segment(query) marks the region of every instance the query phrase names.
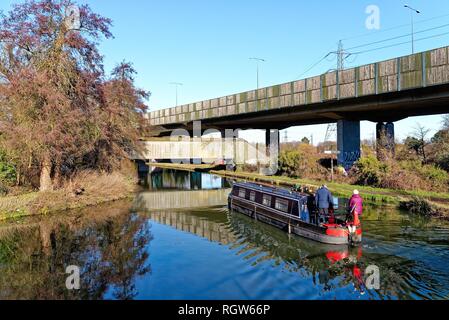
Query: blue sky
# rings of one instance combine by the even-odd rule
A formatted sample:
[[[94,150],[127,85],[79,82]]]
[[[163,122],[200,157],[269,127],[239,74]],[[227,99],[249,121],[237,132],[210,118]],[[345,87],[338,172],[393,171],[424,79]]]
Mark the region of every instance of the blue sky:
[[[175,89],[169,82],[183,82],[179,95],[179,104],[198,101],[253,89],[256,85],[256,66],[248,57],[260,57],[268,61],[261,65],[260,86],[272,85],[319,74],[336,67],[335,57],[331,56],[305,74],[307,69],[331,50],[336,50],[338,40],[343,39],[346,48],[410,33],[410,13],[402,6],[406,3],[422,11],[415,19],[415,32],[449,23],[449,8],[447,0],[343,0],[339,1],[265,0],[82,0],[77,3],[87,3],[97,12],[114,20],[114,39],[105,41],[100,45],[105,58],[105,66],[108,71],[118,62],[125,59],[133,62],[139,73],[137,85],[153,92],[149,104],[153,110],[175,106]],[[346,66],[354,66],[411,53],[411,43],[391,48],[353,56],[346,61]],[[439,128],[442,116],[433,116],[407,119],[396,124],[397,138],[402,140],[412,131],[415,124],[419,122],[434,130]],[[324,140],[326,126],[307,126],[288,130],[289,139],[299,140],[304,136],[314,136],[314,142]],[[449,34],[440,37],[416,42],[414,50],[419,51],[449,45]],[[364,24],[368,16],[365,11],[370,4],[380,8],[380,30],[368,30]],[[365,121],[362,125],[362,138],[372,138],[376,125]],[[417,35],[417,39],[449,32],[449,26]],[[11,4],[18,1],[1,0],[0,9],[8,10]],[[367,48],[371,48],[407,41],[407,37]],[[257,133],[250,133],[245,136],[252,141],[260,141]]]

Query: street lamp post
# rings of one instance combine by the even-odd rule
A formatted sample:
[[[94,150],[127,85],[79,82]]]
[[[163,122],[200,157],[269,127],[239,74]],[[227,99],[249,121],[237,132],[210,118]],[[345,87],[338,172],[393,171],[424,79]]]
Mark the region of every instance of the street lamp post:
[[[408,5],[404,5],[404,7],[410,10],[411,16],[411,24],[412,34],[411,32],[412,38],[412,53],[413,55],[415,51],[414,48],[414,13],[418,14],[422,13],[418,10],[413,8]]]
[[[175,82],[171,82],[170,84],[175,86],[176,98],[176,108],[178,105],[178,88],[179,86],[183,86],[183,83]]]
[[[331,182],[335,181],[334,180],[334,155],[338,155],[337,156],[341,153],[338,151],[328,150],[330,151],[325,151],[325,154],[331,155]]]
[[[248,59],[256,61],[257,67],[257,89],[259,89],[259,63],[262,62],[266,62],[266,60],[259,58],[257,58],[253,57],[255,58],[250,58]]]

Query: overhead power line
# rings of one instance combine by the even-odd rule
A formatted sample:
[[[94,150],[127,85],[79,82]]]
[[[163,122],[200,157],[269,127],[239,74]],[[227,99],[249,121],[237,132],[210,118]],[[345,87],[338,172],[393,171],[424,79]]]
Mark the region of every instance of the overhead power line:
[[[411,33],[405,34],[381,40],[363,44],[351,47],[343,51],[341,49],[334,51],[329,52],[324,56],[316,62],[309,67],[302,73],[297,77],[299,79],[309,72],[325,60],[330,61],[328,58],[333,54],[337,55],[338,60],[341,62],[352,56],[356,58],[357,55],[403,45],[411,43],[411,41],[407,41],[384,46],[371,49],[364,50],[356,52],[348,52],[352,50],[372,46],[383,43],[411,36]],[[409,24],[405,24],[386,29],[346,38],[342,39],[341,41],[359,38],[367,36],[370,36],[389,31],[409,26]],[[429,28],[415,32],[414,34],[420,34],[447,27],[449,27],[449,24],[445,24],[430,28]],[[422,20],[414,23],[419,24],[443,18],[449,16],[449,14],[442,15]],[[449,33],[442,33],[440,34],[434,35],[427,37],[421,38],[414,41],[421,41],[434,38],[440,37],[449,34]]]
[[[411,35],[410,33],[406,34],[365,44],[352,47],[343,51],[341,42],[339,42],[339,49],[336,51],[332,51],[328,53],[323,57],[311,66],[305,71],[300,75],[296,78],[300,78],[306,74],[317,66],[329,57],[330,55],[335,54],[337,55],[340,67],[337,67],[337,69],[341,69],[342,62],[351,56],[354,56],[370,52],[386,49],[411,43],[410,40],[374,48],[355,52],[348,52],[351,50],[372,46],[378,44],[387,42],[407,37]],[[415,34],[420,34],[444,28],[449,26],[449,24],[442,25],[426,29],[415,32]],[[415,42],[422,41],[430,39],[444,36],[449,34],[449,32],[444,32],[446,33],[442,33],[421,38],[415,40]]]
[[[411,41],[405,41],[407,42],[403,42],[385,46],[372,49],[365,50],[365,51],[356,52],[353,54],[362,54],[370,52],[394,47],[411,43]],[[435,35],[422,38],[418,39],[415,40],[415,42],[426,40],[443,36],[448,35],[449,35],[449,32],[445,32],[447,33],[443,33]]]
[[[412,36],[411,35],[411,33],[407,33],[409,34],[406,34],[390,38],[377,41],[360,45],[352,47],[346,50],[351,50],[360,48],[386,42],[403,38]],[[436,27],[430,28],[423,30],[415,32],[413,33],[415,34],[419,34],[435,30],[447,27],[449,27],[449,24],[445,24]]]
[[[372,31],[368,33],[361,34],[344,38],[341,40],[344,41],[351,40],[360,38],[373,36],[390,31],[399,29],[407,27],[410,27],[410,24],[402,24],[404,25],[400,25],[376,31]],[[444,18],[449,16],[449,14],[443,14],[445,15],[436,16],[431,18],[418,21],[415,22],[415,24],[421,24],[426,22],[433,21],[439,19]]]
[[[333,53],[331,52],[330,52],[327,54],[322,58],[311,66],[305,71],[296,78],[300,78],[306,74],[318,65]]]

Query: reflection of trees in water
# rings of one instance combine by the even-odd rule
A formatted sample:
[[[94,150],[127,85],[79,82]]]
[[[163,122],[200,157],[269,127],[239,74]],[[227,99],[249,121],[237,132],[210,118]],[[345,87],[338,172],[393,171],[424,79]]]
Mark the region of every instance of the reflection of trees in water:
[[[169,170],[156,168],[153,172],[149,173],[147,177],[148,185],[150,189],[158,190],[163,189],[179,189],[184,190],[197,189],[201,189],[201,175],[199,178],[199,186],[197,180],[195,180],[192,173],[179,171]]]
[[[98,208],[92,213],[39,218],[35,224],[16,226],[5,234],[0,230],[0,299],[100,299],[111,296],[118,299],[133,299],[137,294],[135,282],[138,277],[150,273],[147,248],[152,238],[146,215],[128,214],[129,202],[122,208],[115,203],[109,208]],[[149,213],[149,217],[182,230],[194,233],[207,239],[225,244],[240,256],[256,266],[271,263],[312,281],[322,293],[342,292],[341,288],[347,288],[348,299],[356,295],[351,286],[360,291],[364,288],[364,272],[369,265],[377,265],[381,272],[381,290],[367,290],[367,297],[408,299],[413,298],[447,298],[449,284],[446,275],[435,274],[432,263],[423,261],[422,257],[408,259],[401,257],[399,239],[404,240],[404,232],[409,228],[413,243],[422,238],[424,244],[415,250],[426,250],[424,246],[437,236],[429,227],[429,233],[419,224],[399,219],[385,225],[373,215],[367,215],[364,225],[369,229],[370,238],[368,244],[381,243],[382,249],[363,249],[363,257],[358,250],[324,245],[294,236],[290,236],[284,232],[239,214],[227,214],[227,209],[209,209],[167,214],[163,212]],[[68,291],[65,287],[66,276],[65,269],[69,265],[79,265],[82,269],[82,291]],[[374,238],[371,234],[376,234],[378,238]]]
[[[164,189],[165,188],[172,188],[179,189],[183,190],[192,188],[191,187],[191,174],[188,172],[178,172],[170,170],[163,170],[161,174],[162,174],[162,180]]]
[[[119,299],[131,299],[136,296],[135,279],[150,272],[150,267],[147,262],[149,257],[146,248],[152,238],[147,221],[137,215],[128,213],[115,216],[100,223],[96,222],[90,225],[83,225],[74,218],[68,223],[59,222],[55,223],[46,222],[26,228],[9,231],[9,235],[0,238],[0,298],[7,299],[103,299],[107,292],[112,292],[113,297]],[[68,265],[75,265],[81,267],[81,291],[70,291],[65,288],[66,277],[65,270]]]

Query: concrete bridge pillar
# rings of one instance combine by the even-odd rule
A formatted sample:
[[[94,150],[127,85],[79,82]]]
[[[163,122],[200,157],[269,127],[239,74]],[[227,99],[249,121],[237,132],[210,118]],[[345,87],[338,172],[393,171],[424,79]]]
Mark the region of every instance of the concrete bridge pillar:
[[[337,124],[337,142],[339,154],[338,157],[338,163],[342,166],[347,170],[351,168],[355,162],[359,160],[361,154],[360,137],[360,121],[356,121],[340,120]]]
[[[199,139],[197,140],[201,140],[204,133],[204,130],[202,130],[201,126],[202,125],[195,122],[194,123],[193,130],[191,134],[192,139],[194,140]],[[195,165],[201,165],[203,160],[204,159],[198,158],[192,158],[194,159],[190,159],[191,163]]]
[[[266,153],[268,157],[272,155],[274,156],[279,155],[280,145],[280,134],[279,130],[275,129],[271,129],[273,130],[266,130],[265,135],[266,133]]]
[[[376,125],[376,129],[377,151],[377,156],[379,160],[384,161],[395,157],[395,130],[394,123],[390,122],[386,123],[381,122]]]
[[[274,175],[277,173],[279,166],[280,143],[280,131],[276,129],[267,129],[265,133],[266,135],[266,154],[270,161],[270,167],[266,175]]]

